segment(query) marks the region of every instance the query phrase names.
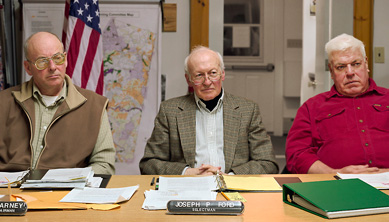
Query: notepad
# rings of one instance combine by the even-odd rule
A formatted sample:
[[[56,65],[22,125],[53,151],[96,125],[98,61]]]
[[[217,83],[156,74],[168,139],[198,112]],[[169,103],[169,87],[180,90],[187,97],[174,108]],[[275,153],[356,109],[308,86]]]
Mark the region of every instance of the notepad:
[[[242,177],[233,175],[231,176],[227,175],[223,175],[224,179],[226,188],[225,190],[229,190],[244,191],[282,191],[282,188],[273,177]]]

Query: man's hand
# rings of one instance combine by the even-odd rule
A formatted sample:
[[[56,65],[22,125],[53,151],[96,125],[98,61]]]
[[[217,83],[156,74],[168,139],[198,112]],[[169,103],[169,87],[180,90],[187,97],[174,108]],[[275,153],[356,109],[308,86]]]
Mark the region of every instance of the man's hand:
[[[202,164],[199,168],[189,168],[185,171],[185,175],[214,175],[219,171],[221,170],[221,167],[217,167],[210,165],[206,164]]]
[[[377,173],[381,170],[379,168],[375,167],[370,167],[366,164],[367,165],[351,165],[337,170],[337,172],[341,173],[350,174],[364,174],[373,173]]]
[[[366,164],[367,165],[352,165],[344,167],[340,169],[334,169],[330,167],[322,162],[318,160],[319,161],[314,162],[308,171],[308,173],[314,173],[321,174],[319,173],[332,174],[336,174],[337,172],[341,173],[350,174],[358,174],[377,173],[381,172],[379,168],[375,167],[370,167]],[[387,169],[381,169],[382,170],[389,170]]]

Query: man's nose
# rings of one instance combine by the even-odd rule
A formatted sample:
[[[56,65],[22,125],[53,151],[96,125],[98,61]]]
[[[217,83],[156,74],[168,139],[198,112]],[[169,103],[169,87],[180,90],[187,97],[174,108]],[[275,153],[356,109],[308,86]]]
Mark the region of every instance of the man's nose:
[[[48,65],[50,69],[51,70],[55,70],[56,69],[56,65],[53,60],[49,60],[49,65]]]
[[[347,64],[346,73],[347,74],[349,75],[354,74],[354,69],[352,65],[351,64]]]
[[[208,85],[212,84],[212,81],[210,80],[208,75],[205,75],[204,78],[205,78],[203,83],[204,85]]]

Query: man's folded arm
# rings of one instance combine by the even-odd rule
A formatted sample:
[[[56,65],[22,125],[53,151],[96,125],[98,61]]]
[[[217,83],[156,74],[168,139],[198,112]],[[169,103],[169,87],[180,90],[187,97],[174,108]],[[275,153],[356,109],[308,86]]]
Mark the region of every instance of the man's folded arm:
[[[292,127],[289,131],[287,138],[286,145],[286,151],[287,169],[292,173],[304,174],[307,173],[312,164],[319,160],[317,155],[318,147],[313,145],[312,128],[311,121],[308,108],[306,104],[303,104],[298,110],[297,114]]]

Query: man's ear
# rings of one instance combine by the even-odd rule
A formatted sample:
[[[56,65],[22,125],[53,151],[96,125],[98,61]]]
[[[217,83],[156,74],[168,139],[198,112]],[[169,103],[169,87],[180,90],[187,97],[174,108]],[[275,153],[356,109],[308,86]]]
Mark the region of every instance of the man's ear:
[[[330,63],[326,64],[328,65],[329,72],[330,70],[331,79],[334,79],[333,69]]]
[[[370,71],[368,67],[368,58],[366,55],[365,60],[367,72],[371,72]]]
[[[186,74],[185,72],[186,83],[187,81],[188,86],[193,87],[192,83],[189,78],[189,74]]]
[[[32,74],[31,67],[29,62],[25,60],[23,63],[25,71],[29,74],[28,75],[32,76]]]
[[[222,74],[221,79],[223,82],[225,78],[225,70],[222,70]]]

